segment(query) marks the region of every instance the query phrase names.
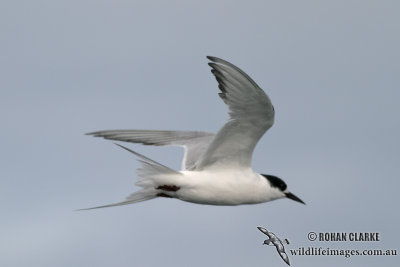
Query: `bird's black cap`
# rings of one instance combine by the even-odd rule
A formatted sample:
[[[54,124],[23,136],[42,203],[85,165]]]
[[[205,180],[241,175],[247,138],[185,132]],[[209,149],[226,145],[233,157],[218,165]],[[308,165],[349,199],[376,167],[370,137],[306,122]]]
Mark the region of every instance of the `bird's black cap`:
[[[287,188],[287,186],[285,182],[281,179],[278,177],[271,175],[262,174],[269,182],[271,186],[272,187],[277,188],[284,193],[286,197],[295,201],[305,204],[302,200],[293,194],[289,192],[284,192]]]
[[[287,186],[285,182],[281,179],[278,177],[271,175],[262,174],[262,176],[263,176],[269,181],[271,186],[280,189],[282,191],[286,190]]]

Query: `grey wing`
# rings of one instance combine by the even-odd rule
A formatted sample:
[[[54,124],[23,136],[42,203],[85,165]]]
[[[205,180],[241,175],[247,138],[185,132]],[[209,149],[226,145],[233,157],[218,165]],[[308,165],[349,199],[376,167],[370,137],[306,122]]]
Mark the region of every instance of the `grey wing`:
[[[253,151],[258,141],[269,128],[273,125],[274,119],[274,109],[269,98],[261,88],[245,73],[237,67],[227,61],[214,57],[207,57],[213,62],[208,64],[212,67],[212,72],[218,81],[221,92],[219,95],[228,107],[230,118],[228,122],[221,128],[200,160],[196,169],[202,169],[212,167],[223,168],[228,166],[231,168],[251,167],[251,160]]]
[[[262,227],[257,227],[260,231],[266,235],[271,239],[272,238],[276,238],[275,234],[271,232],[270,232],[266,229]]]
[[[92,135],[95,137],[102,137],[106,139],[136,143],[140,143],[145,145],[166,146],[179,146],[184,147],[185,151],[184,157],[182,163],[182,170],[188,170],[193,169],[201,156],[205,152],[215,135],[214,133],[195,131],[175,131],[153,130],[107,130],[105,131],[100,131],[88,133],[88,135]]]
[[[275,246],[276,246],[277,251],[281,258],[290,266],[290,261],[288,256],[286,252],[283,244],[280,240],[279,238],[278,241]]]

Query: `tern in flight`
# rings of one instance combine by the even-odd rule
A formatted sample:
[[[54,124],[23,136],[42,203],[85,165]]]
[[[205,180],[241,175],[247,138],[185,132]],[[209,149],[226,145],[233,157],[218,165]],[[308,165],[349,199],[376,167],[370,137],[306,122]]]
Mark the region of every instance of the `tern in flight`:
[[[227,206],[262,203],[282,198],[288,198],[304,204],[302,200],[288,191],[286,183],[281,179],[272,175],[260,174],[253,171],[251,166],[252,154],[257,142],[274,123],[274,108],[269,98],[261,88],[244,72],[233,64],[216,57],[207,57],[210,61],[209,66],[218,83],[220,91],[219,95],[229,109],[229,119],[217,133],[198,131],[139,130],[110,130],[93,132],[87,134],[112,140],[158,146],[182,146],[185,150],[181,171],[176,171],[121,145],[117,145],[137,156],[142,166],[137,170],[138,178],[136,185],[141,189],[128,196],[124,201],[92,208],[100,208],[130,204],[157,198],[175,198],[187,202],[212,205],[227,205]]]

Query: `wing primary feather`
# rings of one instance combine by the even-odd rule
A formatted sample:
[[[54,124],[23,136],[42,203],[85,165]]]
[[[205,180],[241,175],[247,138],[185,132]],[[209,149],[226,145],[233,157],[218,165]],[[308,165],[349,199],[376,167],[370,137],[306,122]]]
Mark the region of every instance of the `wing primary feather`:
[[[225,125],[221,128],[204,153],[201,157],[196,165],[196,170],[203,170],[209,168],[236,168],[251,167],[251,159],[253,151],[258,141],[267,130],[272,126],[274,119],[274,111],[270,99],[260,87],[243,71],[234,65],[226,61],[216,57],[208,56],[207,58],[211,61],[207,64],[212,68],[211,71],[218,83],[218,87],[220,91],[219,96],[228,107],[229,119]]]
[[[207,56],[208,59],[216,63],[220,63],[228,66],[233,69],[237,71],[241,74],[248,80],[254,85],[252,86],[259,87],[245,72],[236,66],[229,62],[217,57],[211,56]]]
[[[215,135],[214,133],[199,131],[182,131],[160,130],[106,130],[102,131],[99,131],[87,133],[87,135],[91,135],[95,137],[103,137],[103,139],[127,142],[145,144],[143,145],[166,146],[177,146],[185,148],[185,152],[182,164],[182,169],[190,169],[194,168],[198,160],[207,148]]]

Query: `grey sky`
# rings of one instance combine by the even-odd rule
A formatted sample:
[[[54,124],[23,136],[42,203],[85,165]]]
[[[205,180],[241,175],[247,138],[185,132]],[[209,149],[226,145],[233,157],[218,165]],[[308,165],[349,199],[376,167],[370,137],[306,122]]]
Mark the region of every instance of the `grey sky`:
[[[400,167],[399,162],[400,34],[399,1],[222,1],[80,1],[1,1],[0,6],[0,120],[2,124],[0,162],[0,201],[3,212],[0,222],[0,266],[270,266],[285,266],[274,248],[261,245],[265,237],[255,227],[262,226],[291,242],[287,249],[312,246],[346,249],[398,249],[400,216],[397,210]],[[218,56],[232,62],[248,73],[269,95],[276,109],[275,124],[259,143],[253,157],[253,168],[259,172],[277,175],[286,181],[290,190],[306,202],[307,207],[286,199],[254,206],[224,207],[203,206],[165,199],[116,208],[79,212],[73,210],[119,201],[135,190],[135,170],[139,165],[133,156],[107,141],[86,136],[86,132],[109,129],[165,129],[217,131],[227,119],[226,107],[217,95],[217,84],[207,65],[206,55]],[[289,255],[293,266],[395,266],[400,257],[297,257]],[[381,243],[325,243],[307,241],[309,231],[320,232],[381,232]],[[170,167],[179,168],[182,154],[178,148],[153,148],[127,144],[131,148]]]

